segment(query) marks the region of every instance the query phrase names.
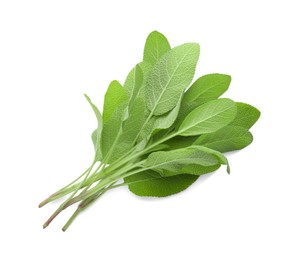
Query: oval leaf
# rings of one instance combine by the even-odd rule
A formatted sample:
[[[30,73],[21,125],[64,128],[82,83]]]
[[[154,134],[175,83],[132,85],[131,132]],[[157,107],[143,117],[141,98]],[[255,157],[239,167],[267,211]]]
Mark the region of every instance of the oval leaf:
[[[227,90],[229,86],[232,78],[228,75],[220,74],[209,74],[201,77],[193,83],[191,87],[186,91],[184,95],[181,104],[181,108],[178,117],[177,123],[179,126],[187,114],[188,114],[197,107],[207,102],[212,100],[217,99]]]
[[[205,166],[209,166],[216,165],[221,162],[219,162],[218,155],[210,152],[203,147],[199,146],[190,146],[192,147],[183,148],[175,150],[170,151],[166,151],[154,152],[150,154],[144,163],[144,167],[151,169],[167,170],[169,171],[182,173],[181,170],[184,166],[191,164],[195,164]]]
[[[209,74],[201,77],[194,82],[190,88],[186,91],[183,99],[183,103],[186,103],[195,102],[197,106],[207,102],[218,98],[227,90],[229,86],[231,81],[231,77],[229,75],[221,74]]]
[[[178,115],[180,107],[181,102],[181,98],[176,106],[172,110],[167,113],[160,116],[153,116],[143,129],[140,135],[142,139],[146,137],[149,138],[154,135],[160,131],[164,129],[167,129],[173,125]]]
[[[127,107],[127,104],[123,103],[117,108],[109,119],[103,126],[101,142],[103,161],[103,162],[108,163],[113,153],[113,151],[122,133],[122,121],[124,113]]]
[[[131,110],[127,119],[127,120],[122,123],[122,128],[120,133],[118,133],[119,137],[116,139],[115,137],[115,142],[113,150],[110,157],[109,162],[110,163],[114,161],[124,155],[133,147],[135,138],[139,132],[142,127],[144,120],[145,105],[143,100],[137,97],[132,105]],[[113,129],[110,130],[113,131]]]
[[[199,176],[184,174],[168,177],[164,177],[157,173],[153,171],[145,171],[125,178],[125,183],[128,184],[129,190],[136,195],[141,196],[160,197],[164,197],[172,195],[180,192],[186,189],[197,180]]]
[[[145,86],[145,98],[147,106],[153,115],[160,115],[169,111],[175,107],[183,92],[189,85],[193,78],[199,54],[199,45],[194,43],[188,43],[172,49],[165,54],[155,65],[150,73]]]
[[[114,80],[110,84],[106,92],[104,100],[103,119],[103,123],[106,123],[119,106],[124,102],[128,100],[128,97],[125,91],[121,85],[118,81]]]
[[[129,104],[131,105],[134,99],[138,96],[142,85],[143,79],[143,73],[141,67],[138,65],[136,65],[130,72],[127,77],[125,82],[123,86],[124,89],[127,93],[129,97]]]
[[[237,113],[235,118],[230,124],[230,125],[243,127],[244,128],[249,129],[256,123],[260,116],[260,111],[256,108],[251,105],[244,103],[238,102],[236,103],[237,107]]]
[[[170,45],[166,37],[162,34],[156,31],[152,31],[148,36],[146,40],[144,51],[144,55],[143,60],[153,65],[168,51],[171,49]]]
[[[251,133],[246,129],[242,127],[229,125],[213,133],[205,134],[200,136],[193,144],[201,145],[222,152],[226,152],[243,149],[247,146],[252,143],[253,137]]]
[[[178,134],[184,136],[191,136],[214,132],[227,125],[235,118],[237,111],[236,104],[232,100],[228,99],[220,99],[218,100],[210,101],[197,108],[190,113],[184,120],[178,130]]]

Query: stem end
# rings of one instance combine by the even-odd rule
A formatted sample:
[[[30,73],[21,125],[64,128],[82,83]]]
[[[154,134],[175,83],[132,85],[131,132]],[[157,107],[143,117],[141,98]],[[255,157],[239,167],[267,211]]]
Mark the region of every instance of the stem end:
[[[81,211],[81,208],[78,207],[77,209],[70,218],[64,226],[63,225],[62,231],[65,232],[72,223],[74,220],[78,215]]]

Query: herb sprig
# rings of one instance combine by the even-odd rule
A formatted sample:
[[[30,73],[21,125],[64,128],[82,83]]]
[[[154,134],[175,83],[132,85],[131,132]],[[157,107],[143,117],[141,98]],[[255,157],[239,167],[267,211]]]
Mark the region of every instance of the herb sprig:
[[[104,100],[103,113],[93,104],[89,97],[85,95],[95,114],[97,121],[97,128],[92,134],[95,153],[91,166],[75,180],[46,199],[39,206],[43,206],[50,202],[70,194],[70,195],[43,225],[45,229],[59,213],[73,204],[78,203],[77,209],[63,228],[64,232],[77,216],[108,190],[123,186],[128,186],[129,190],[138,196],[147,196],[164,197],[183,191],[193,183],[202,175],[215,171],[222,165],[226,165],[228,174],[230,170],[228,161],[223,153],[244,148],[252,142],[253,138],[249,130],[253,126],[260,116],[260,112],[252,106],[247,104],[233,101],[227,98],[220,98],[227,90],[231,81],[231,77],[223,74],[210,74],[200,77],[191,86],[195,72],[200,50],[199,45],[195,43],[188,43],[172,48],[165,36],[155,30],[147,38],[144,50],[143,61],[137,64],[129,73],[123,86],[117,81],[112,81],[107,90]]]

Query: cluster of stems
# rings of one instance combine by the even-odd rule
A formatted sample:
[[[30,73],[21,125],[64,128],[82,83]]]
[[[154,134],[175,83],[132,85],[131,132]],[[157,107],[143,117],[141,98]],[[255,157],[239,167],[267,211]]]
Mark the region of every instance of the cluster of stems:
[[[94,160],[90,167],[80,176],[75,180],[66,186],[56,192],[39,204],[39,207],[42,207],[50,202],[65,196],[71,193],[71,194],[58,208],[43,225],[44,229],[65,209],[74,204],[79,203],[79,204],[76,210],[61,230],[66,231],[67,229],[78,215],[92,204],[103,194],[107,191],[122,186],[127,185],[125,182],[119,183],[120,180],[143,171],[148,170],[148,168],[144,167],[141,158],[153,148],[158,145],[172,138],[178,134],[174,133],[165,137],[150,145],[140,151],[136,150],[136,146],[132,149],[124,156],[123,156],[111,164],[101,163],[96,167],[97,162]],[[106,157],[109,158],[111,154],[109,152]]]

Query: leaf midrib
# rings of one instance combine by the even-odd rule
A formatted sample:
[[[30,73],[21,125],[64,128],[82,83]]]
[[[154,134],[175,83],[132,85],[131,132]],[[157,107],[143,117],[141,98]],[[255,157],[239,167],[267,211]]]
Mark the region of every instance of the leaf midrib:
[[[155,102],[155,105],[151,111],[150,115],[151,117],[154,113],[160,101],[172,80],[176,72],[185,58],[193,48],[193,47],[189,49],[180,61],[175,69],[172,74],[169,80],[164,88],[161,89],[163,89],[161,93],[161,94],[157,100],[157,102]]]
[[[148,169],[152,169],[157,168],[161,166],[173,163],[178,162],[189,159],[198,159],[197,157],[195,158],[191,157],[191,154],[190,157],[184,158],[172,159],[168,161],[164,162],[162,162],[153,166],[149,166]],[[208,159],[204,159],[209,162],[210,160]],[[199,159],[203,159],[205,158],[201,158]],[[200,165],[199,163],[198,165]]]
[[[190,130],[188,129],[192,128],[201,123],[208,120],[213,117],[217,116],[222,113],[223,113],[228,110],[232,108],[232,106],[229,106],[229,107],[223,110],[221,110],[221,111],[206,118],[204,118],[204,120],[197,122],[196,123],[196,124],[190,126],[183,129],[177,132],[180,134],[184,132],[185,131]]]
[[[161,98],[165,92],[174,75],[184,59],[185,59],[186,55],[193,49],[193,47],[188,50],[188,51],[183,57],[174,71],[170,79],[166,85],[166,86],[163,90],[156,103],[155,104],[154,108],[151,111],[149,115],[143,125],[139,132],[139,133],[136,137],[134,141],[134,143],[136,142],[140,134],[144,128],[145,126],[149,121],[152,117],[154,113],[157,106],[158,105]]]
[[[249,136],[245,136],[243,135],[241,136],[237,136],[232,138],[231,136],[231,138],[223,139],[215,141],[209,142],[203,142],[198,144],[200,144],[205,146],[208,145],[213,144],[224,143],[224,142],[233,140],[238,139],[248,139]]]

